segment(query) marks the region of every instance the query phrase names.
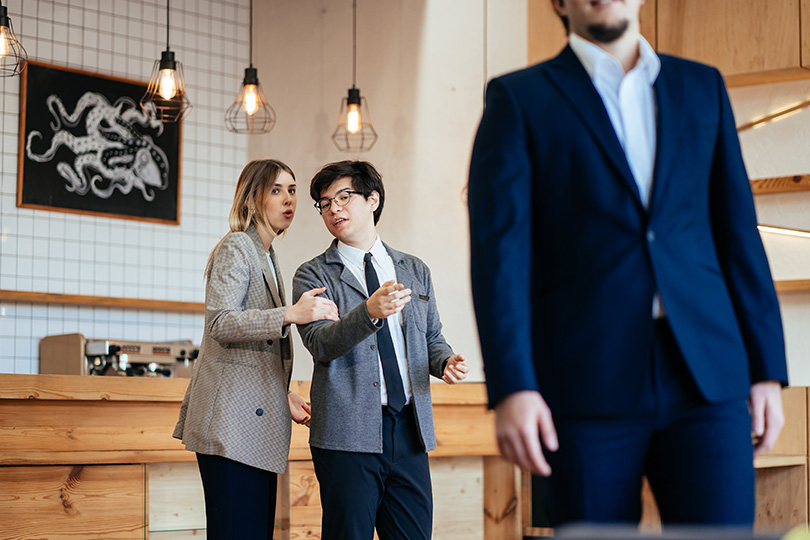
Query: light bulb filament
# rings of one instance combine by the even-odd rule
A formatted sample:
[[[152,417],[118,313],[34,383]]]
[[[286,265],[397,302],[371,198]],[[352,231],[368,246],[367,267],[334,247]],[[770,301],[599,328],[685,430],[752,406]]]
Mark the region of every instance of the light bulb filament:
[[[349,104],[348,109],[346,124],[346,128],[348,132],[353,134],[358,132],[362,127],[362,123],[361,116],[358,104]]]
[[[8,55],[10,50],[10,41],[9,30],[7,26],[2,26],[0,29],[0,57],[4,57]]]
[[[259,101],[257,91],[257,85],[247,84],[245,87],[243,105],[245,111],[247,115],[252,116],[258,111],[259,105]]]
[[[159,93],[164,100],[169,100],[175,97],[177,93],[177,87],[175,79],[175,70],[171,69],[164,69],[160,71],[159,82]]]

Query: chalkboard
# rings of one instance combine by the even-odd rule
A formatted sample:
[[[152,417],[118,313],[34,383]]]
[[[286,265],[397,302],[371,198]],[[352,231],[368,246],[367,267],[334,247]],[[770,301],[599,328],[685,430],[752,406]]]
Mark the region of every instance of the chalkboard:
[[[20,127],[17,206],[179,225],[181,124],[165,124],[149,118],[137,103],[146,91],[147,84],[30,61],[21,78]]]

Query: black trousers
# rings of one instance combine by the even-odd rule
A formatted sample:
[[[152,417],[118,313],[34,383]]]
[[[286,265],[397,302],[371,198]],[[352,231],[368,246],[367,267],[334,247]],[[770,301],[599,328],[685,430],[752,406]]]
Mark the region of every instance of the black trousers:
[[[391,414],[383,407],[383,454],[346,452],[311,447],[315,472],[320,485],[321,502],[323,510],[322,540],[372,540],[375,527],[380,540],[411,540],[430,539],[432,531],[432,492],[428,456],[420,441],[412,406],[408,405],[399,414]]]
[[[277,474],[259,469],[222,457],[197,453],[197,459],[204,490],[207,529],[205,537],[209,540],[272,540],[275,518],[277,483]]]
[[[640,491],[643,474],[648,477],[660,511],[663,524],[694,524],[751,527],[755,510],[753,452],[750,435],[751,421],[745,399],[711,404],[703,398],[690,374],[667,321],[659,320],[656,324],[648,381],[640,400],[638,414],[620,418],[554,418],[559,440],[559,450],[553,453],[545,452],[553,473],[548,480],[548,510],[552,526],[573,522],[620,522],[637,523],[641,515]]]

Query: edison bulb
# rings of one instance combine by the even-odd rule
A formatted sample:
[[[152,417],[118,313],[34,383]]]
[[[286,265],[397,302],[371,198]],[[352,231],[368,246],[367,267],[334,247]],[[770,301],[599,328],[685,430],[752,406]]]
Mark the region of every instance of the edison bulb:
[[[356,133],[362,128],[361,117],[359,108],[359,104],[349,104],[346,124],[346,128],[348,132],[352,133]]]
[[[244,94],[243,107],[247,115],[251,116],[255,114],[259,107],[259,101],[257,89],[257,85],[247,84],[244,88]]]
[[[4,57],[8,55],[10,51],[10,34],[8,26],[2,26],[0,29],[0,57]]]
[[[164,100],[171,100],[177,93],[177,89],[174,76],[175,72],[173,69],[164,69],[160,71],[159,80],[159,93]]]

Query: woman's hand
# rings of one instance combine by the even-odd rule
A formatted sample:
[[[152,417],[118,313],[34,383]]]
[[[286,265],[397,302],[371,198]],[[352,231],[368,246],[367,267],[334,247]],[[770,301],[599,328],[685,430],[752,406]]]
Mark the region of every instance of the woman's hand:
[[[330,320],[335,321],[339,320],[338,308],[334,302],[326,298],[319,297],[327,288],[321,287],[303,293],[297,302],[293,305],[288,307],[285,313],[284,321],[284,325],[293,323],[298,324],[305,324],[320,320]]]
[[[288,401],[292,419],[296,423],[310,427],[311,409],[303,397],[291,391],[288,395]]]

